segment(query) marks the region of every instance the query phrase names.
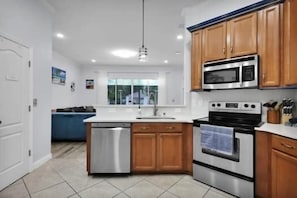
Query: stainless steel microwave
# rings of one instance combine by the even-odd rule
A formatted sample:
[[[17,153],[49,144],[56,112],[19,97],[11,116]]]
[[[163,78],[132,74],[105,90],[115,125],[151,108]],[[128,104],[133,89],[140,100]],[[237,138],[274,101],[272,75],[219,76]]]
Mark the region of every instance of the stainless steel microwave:
[[[247,56],[225,60],[210,62],[204,63],[202,69],[202,89],[224,89],[247,88],[254,88],[258,87],[258,55],[251,55]]]

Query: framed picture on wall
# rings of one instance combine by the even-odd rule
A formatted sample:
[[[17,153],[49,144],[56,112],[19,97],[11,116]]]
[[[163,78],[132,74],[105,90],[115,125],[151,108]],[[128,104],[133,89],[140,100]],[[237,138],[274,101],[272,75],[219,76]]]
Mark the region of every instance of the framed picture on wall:
[[[94,89],[94,80],[92,79],[87,79],[86,82],[86,89]]]
[[[55,67],[52,67],[52,83],[55,84],[65,85],[66,81],[66,71],[60,69]]]

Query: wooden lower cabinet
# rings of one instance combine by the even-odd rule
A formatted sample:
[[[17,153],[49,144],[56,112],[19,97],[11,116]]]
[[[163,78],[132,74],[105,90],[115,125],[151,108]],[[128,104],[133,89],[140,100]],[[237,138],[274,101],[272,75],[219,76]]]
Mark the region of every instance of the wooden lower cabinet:
[[[158,156],[158,160],[159,164],[158,165],[158,169],[162,171],[171,170],[182,170],[183,168],[183,154],[182,156],[183,151],[183,147],[182,143],[183,137],[182,133],[160,133],[158,136],[158,151],[159,149]]]
[[[156,170],[156,134],[154,133],[141,133],[139,134],[133,134],[132,139],[133,144],[132,147],[132,154],[133,152],[132,159],[133,159],[132,168],[135,171],[152,171]]]
[[[271,186],[271,170],[271,154],[270,156],[271,150],[271,134],[264,132],[257,132],[256,135],[256,146],[255,167],[255,178],[256,182],[255,191],[256,197],[262,198],[266,198],[271,197],[270,192]]]
[[[297,190],[296,186],[297,178],[297,141],[292,139],[268,133],[261,131],[256,131],[256,168],[255,173],[256,197],[261,197],[265,198],[272,197],[272,198],[297,197]]]
[[[274,148],[272,151],[272,198],[282,198],[297,197],[297,158],[276,150]]]
[[[132,172],[136,173],[143,172],[165,172],[167,173],[172,172],[176,172],[192,174],[192,152],[190,152],[192,149],[192,124],[174,123],[133,123],[132,128]],[[191,154],[191,157],[187,156]]]

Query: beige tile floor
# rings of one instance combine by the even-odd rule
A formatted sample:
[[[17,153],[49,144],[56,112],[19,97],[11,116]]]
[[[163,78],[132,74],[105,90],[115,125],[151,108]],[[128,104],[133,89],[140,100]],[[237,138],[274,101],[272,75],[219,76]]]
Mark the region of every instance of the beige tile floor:
[[[157,175],[139,175],[106,177],[98,176],[88,176],[85,166],[86,162],[86,158],[85,143],[81,142],[52,143],[52,150],[53,158],[45,164],[17,181],[0,192],[0,198],[77,198],[130,198],[179,198],[219,198],[234,197],[230,195],[194,180],[191,176],[185,175],[171,175],[167,174]]]

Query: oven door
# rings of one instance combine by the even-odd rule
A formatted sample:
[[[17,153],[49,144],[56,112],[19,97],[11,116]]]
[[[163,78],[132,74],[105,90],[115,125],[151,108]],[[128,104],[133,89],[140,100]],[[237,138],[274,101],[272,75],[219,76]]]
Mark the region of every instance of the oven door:
[[[202,149],[201,144],[201,132],[199,127],[193,127],[194,131],[193,130],[194,135],[193,140],[193,157],[194,161],[200,162],[204,164],[231,172],[251,178],[255,177],[253,169],[254,159],[253,155],[254,153],[254,138],[252,134],[239,133],[235,131],[236,148],[234,148],[235,153],[231,156],[225,156],[220,154],[216,155],[215,153],[208,152]]]

